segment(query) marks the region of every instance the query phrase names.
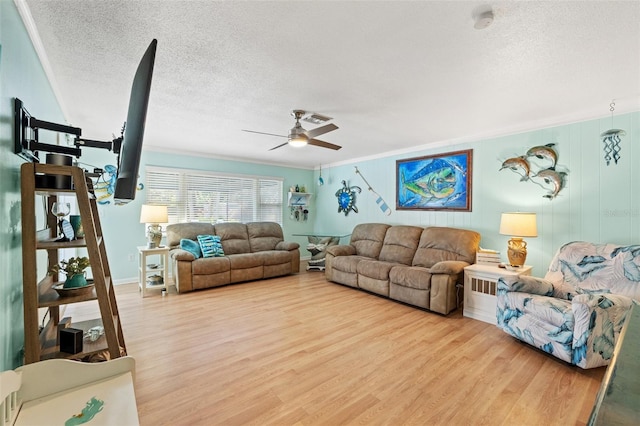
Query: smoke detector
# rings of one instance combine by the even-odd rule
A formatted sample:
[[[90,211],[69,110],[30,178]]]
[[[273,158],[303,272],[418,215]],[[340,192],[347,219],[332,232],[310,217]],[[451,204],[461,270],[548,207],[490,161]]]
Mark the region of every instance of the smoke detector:
[[[482,11],[478,11],[472,15],[475,21],[474,28],[477,29],[484,29],[490,26],[494,19],[494,15],[492,9]]]

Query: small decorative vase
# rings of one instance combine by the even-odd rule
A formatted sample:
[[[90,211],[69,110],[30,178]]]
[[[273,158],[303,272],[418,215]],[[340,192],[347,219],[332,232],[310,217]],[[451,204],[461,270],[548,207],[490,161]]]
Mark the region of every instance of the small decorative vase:
[[[87,284],[85,273],[80,273],[82,274],[76,274],[72,276],[67,278],[62,287],[66,289],[71,288],[77,288],[86,286]]]
[[[75,237],[78,238],[84,238],[84,232],[82,224],[81,217],[78,215],[71,215],[69,219],[71,225],[74,231]]]

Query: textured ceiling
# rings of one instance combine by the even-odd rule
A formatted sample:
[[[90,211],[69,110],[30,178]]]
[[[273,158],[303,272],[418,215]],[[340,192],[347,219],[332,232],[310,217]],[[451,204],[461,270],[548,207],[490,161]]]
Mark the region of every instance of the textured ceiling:
[[[124,122],[133,74],[144,51],[153,38],[159,39],[144,143],[145,149],[170,150],[308,168],[436,144],[440,145],[609,115],[610,100],[616,99],[616,114],[640,109],[640,1],[508,1],[492,2],[448,1],[285,1],[281,2],[98,0],[16,0],[32,17],[50,66],[54,85],[70,124],[83,128],[83,137],[108,140]],[[286,139],[241,132],[245,129],[285,135],[294,123],[290,110],[301,109],[329,115],[339,129],[318,138],[344,147],[339,152],[316,147],[270,149]],[[488,4],[494,9],[495,21],[485,30],[475,30],[472,14]],[[302,123],[309,130],[315,125]]]

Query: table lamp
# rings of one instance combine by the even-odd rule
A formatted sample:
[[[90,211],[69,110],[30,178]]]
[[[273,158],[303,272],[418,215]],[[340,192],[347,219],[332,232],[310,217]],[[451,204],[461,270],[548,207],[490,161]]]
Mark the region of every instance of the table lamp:
[[[510,266],[518,267],[524,265],[526,260],[527,252],[526,248],[527,244],[522,237],[537,237],[536,214],[534,213],[508,212],[510,213],[502,213],[499,234],[513,236],[508,242],[508,249],[507,253]]]
[[[140,219],[140,223],[144,223],[149,224],[147,229],[148,243],[148,248],[159,248],[162,237],[162,229],[159,223],[168,223],[168,211],[167,206],[157,205],[142,205]]]

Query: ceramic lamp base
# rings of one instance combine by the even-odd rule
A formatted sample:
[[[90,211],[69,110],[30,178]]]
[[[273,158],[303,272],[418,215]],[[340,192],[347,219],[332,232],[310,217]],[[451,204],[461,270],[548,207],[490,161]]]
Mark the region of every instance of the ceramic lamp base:
[[[508,241],[508,249],[507,254],[510,265],[515,266],[522,266],[525,264],[527,253],[526,249],[527,245],[525,241],[521,238],[517,237],[514,237]]]
[[[160,245],[162,237],[162,229],[160,225],[156,224],[152,224],[148,226],[148,248],[158,248]]]

